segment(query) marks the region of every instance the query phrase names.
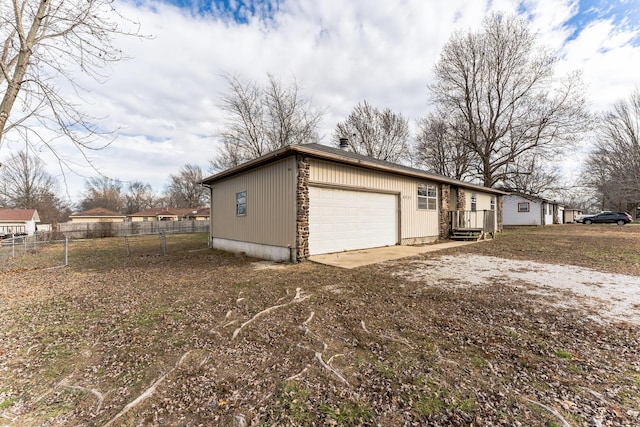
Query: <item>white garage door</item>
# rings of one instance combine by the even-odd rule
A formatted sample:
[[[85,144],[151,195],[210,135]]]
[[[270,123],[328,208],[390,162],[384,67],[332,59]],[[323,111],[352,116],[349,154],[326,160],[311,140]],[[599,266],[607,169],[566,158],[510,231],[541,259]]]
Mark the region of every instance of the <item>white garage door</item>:
[[[397,199],[395,195],[355,191],[351,191],[314,187],[309,187],[310,206],[309,215],[309,251],[311,255],[392,245],[397,244]]]

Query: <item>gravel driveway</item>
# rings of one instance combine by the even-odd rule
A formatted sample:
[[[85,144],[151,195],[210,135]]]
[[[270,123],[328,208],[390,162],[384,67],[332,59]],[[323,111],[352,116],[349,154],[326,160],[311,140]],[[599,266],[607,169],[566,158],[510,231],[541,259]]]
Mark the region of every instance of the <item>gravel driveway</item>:
[[[412,281],[423,281],[431,285],[449,287],[467,287],[488,286],[497,282],[525,289],[530,293],[545,296],[550,304],[563,307],[583,309],[587,311],[589,317],[603,322],[612,321],[624,321],[640,325],[640,277],[620,274],[604,273],[587,268],[567,265],[548,264],[530,261],[508,259],[472,254],[463,254],[454,256],[443,256],[426,260],[403,262],[405,268],[393,274]]]

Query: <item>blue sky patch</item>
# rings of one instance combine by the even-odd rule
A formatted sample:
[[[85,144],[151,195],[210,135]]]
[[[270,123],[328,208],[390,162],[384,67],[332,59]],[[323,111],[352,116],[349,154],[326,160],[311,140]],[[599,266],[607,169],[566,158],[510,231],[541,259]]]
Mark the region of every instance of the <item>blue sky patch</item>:
[[[567,22],[567,25],[575,29],[569,39],[575,39],[586,26],[591,22],[595,20],[610,20],[616,25],[621,25],[630,29],[640,30],[640,3],[635,0],[579,0],[579,11]],[[640,34],[635,40],[635,45],[640,44]]]
[[[197,15],[211,15],[224,20],[232,21],[238,24],[248,24],[252,19],[267,20],[271,20],[278,10],[282,0],[162,0],[166,3],[171,4],[190,11]]]

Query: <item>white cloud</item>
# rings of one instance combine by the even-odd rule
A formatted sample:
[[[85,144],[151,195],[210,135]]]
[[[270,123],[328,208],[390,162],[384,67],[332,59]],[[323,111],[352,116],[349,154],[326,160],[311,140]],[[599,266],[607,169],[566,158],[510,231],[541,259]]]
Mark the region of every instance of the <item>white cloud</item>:
[[[635,46],[631,43],[638,35],[637,31],[631,31],[627,29],[616,28],[611,20],[603,20],[590,23],[575,39],[566,43],[563,49],[563,61],[560,66],[562,70],[573,69],[581,69],[588,88],[593,110],[597,112],[607,110],[612,103],[627,96],[636,85],[640,85],[640,80],[637,71],[640,67],[640,46]]]
[[[388,107],[413,121],[428,112],[427,86],[441,50],[453,31],[477,28],[489,9],[513,13],[525,7],[533,28],[539,32],[541,42],[557,50],[562,59],[558,67],[559,73],[582,68],[595,109],[602,109],[627,93],[638,82],[637,71],[640,67],[640,47],[631,44],[638,34],[628,27],[622,28],[606,18],[593,22],[572,40],[566,41],[575,29],[566,24],[577,10],[577,0],[490,0],[470,2],[466,0],[406,0],[394,3],[377,0],[362,2],[285,0],[272,21],[266,23],[256,20],[240,25],[212,17],[195,17],[188,11],[154,1],[134,4],[121,2],[119,6],[124,15],[141,21],[143,33],[154,36],[146,40],[126,39],[121,41],[122,49],[133,59],[113,65],[112,77],[102,86],[83,81],[92,91],[86,97],[91,115],[106,117],[103,125],[108,128],[121,128],[121,135],[109,149],[92,155],[102,173],[116,178],[148,182],[159,192],[168,181],[168,177],[186,163],[196,163],[206,170],[217,146],[215,132],[222,125],[223,115],[218,107],[220,95],[226,89],[222,73],[236,73],[243,78],[264,81],[268,72],[286,81],[295,76],[304,92],[325,115],[321,132],[328,143],[336,123],[344,119],[355,105],[364,99],[381,108]],[[80,189],[75,181],[70,193],[75,197]]]

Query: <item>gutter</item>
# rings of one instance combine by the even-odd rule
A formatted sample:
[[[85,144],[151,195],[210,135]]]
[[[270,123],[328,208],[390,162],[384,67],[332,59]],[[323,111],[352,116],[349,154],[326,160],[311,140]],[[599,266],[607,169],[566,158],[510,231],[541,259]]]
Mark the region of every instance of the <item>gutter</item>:
[[[435,182],[449,184],[470,189],[474,189],[499,195],[507,195],[507,192],[442,176],[429,173],[424,171],[398,168],[346,155],[319,150],[305,145],[290,145],[277,150],[243,164],[211,176],[206,178],[200,182],[203,185],[211,185],[212,182],[238,174],[258,166],[269,163],[277,159],[298,153],[322,160],[329,160],[348,165],[357,166],[373,170],[385,172],[397,175],[406,176],[434,181]]]

